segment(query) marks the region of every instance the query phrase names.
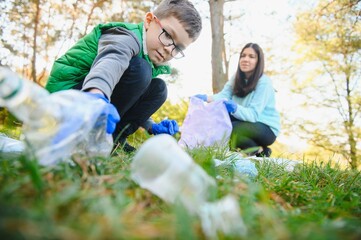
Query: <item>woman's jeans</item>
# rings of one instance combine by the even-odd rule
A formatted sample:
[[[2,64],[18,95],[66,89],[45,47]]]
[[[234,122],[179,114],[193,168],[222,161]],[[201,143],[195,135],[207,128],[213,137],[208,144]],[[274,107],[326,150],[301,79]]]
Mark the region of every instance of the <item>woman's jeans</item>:
[[[258,122],[254,122],[256,123],[243,121],[238,120],[231,115],[231,120],[233,128],[231,138],[230,145],[231,143],[231,149],[239,148],[243,150],[254,147],[258,147],[260,146],[264,148],[274,143],[276,139],[275,135],[268,125]]]

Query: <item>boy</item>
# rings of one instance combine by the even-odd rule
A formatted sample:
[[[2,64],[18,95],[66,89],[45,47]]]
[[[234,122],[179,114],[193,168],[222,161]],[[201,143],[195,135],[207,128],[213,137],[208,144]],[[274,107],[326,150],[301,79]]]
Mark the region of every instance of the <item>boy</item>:
[[[157,124],[150,119],[151,115],[158,110],[167,98],[167,89],[164,81],[156,77],[160,74],[170,74],[170,68],[166,63],[173,58],[184,57],[183,50],[198,38],[202,27],[200,15],[189,0],[163,0],[153,14],[149,11],[145,16],[144,22],[138,24],[122,23],[116,23],[100,24],[90,33],[81,39],[63,56],[55,61],[45,89],[53,92],[72,88],[82,90],[102,99],[110,104],[110,109],[114,105],[117,111],[109,110],[107,132],[113,133],[114,139],[120,138],[118,142],[123,146],[124,150],[129,152],[136,150],[126,143],[126,138],[142,126],[151,134],[167,133],[172,135],[178,132],[178,126],[175,120],[165,120]],[[120,119],[116,113],[120,113]]]

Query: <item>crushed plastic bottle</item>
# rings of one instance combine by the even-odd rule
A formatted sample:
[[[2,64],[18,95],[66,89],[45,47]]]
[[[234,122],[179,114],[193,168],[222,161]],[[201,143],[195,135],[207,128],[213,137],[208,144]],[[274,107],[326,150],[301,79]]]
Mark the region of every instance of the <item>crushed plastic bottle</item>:
[[[254,162],[251,160],[241,156],[240,154],[236,152],[232,152],[228,157],[223,160],[215,159],[214,158],[214,162],[216,167],[225,165],[229,165],[233,167],[239,175],[247,176],[251,178],[255,178],[258,174],[258,171],[256,167]]]
[[[244,235],[245,229],[236,200],[231,196],[223,200],[212,202],[208,201],[210,190],[216,186],[215,180],[211,177],[179,146],[174,138],[166,134],[160,134],[151,138],[144,142],[134,157],[131,164],[131,178],[143,188],[147,189],[164,200],[169,203],[174,203],[178,201],[192,214],[198,215],[201,219],[204,233],[211,238],[216,238],[216,234],[217,230],[222,231],[227,234]],[[218,221],[221,216],[222,220]]]
[[[90,156],[97,155],[105,156],[110,154],[112,148],[113,142],[112,136],[105,131],[106,121],[106,116],[102,115],[102,110],[105,106],[104,102],[100,100],[96,100],[84,93],[76,90],[70,90],[62,91],[50,94],[42,87],[30,81],[21,78],[9,69],[4,67],[0,67],[0,105],[5,107],[24,124],[22,131],[25,137],[26,151],[34,154],[41,165],[52,165],[69,158],[72,154],[77,153],[86,154]]]
[[[229,236],[245,236],[247,232],[247,229],[239,213],[240,211],[238,203],[235,197],[228,195],[216,202],[208,202],[202,205],[199,211],[199,215],[201,219],[202,228],[208,237],[214,239],[217,235],[218,230]]]

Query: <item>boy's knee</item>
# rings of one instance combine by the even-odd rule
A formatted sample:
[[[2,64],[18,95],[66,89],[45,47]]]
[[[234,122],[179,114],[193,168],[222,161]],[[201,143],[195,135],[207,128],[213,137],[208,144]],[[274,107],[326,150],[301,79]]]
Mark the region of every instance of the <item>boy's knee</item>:
[[[153,78],[151,84],[153,85],[152,87],[159,96],[163,101],[166,101],[168,92],[167,87],[165,81],[159,78]]]
[[[138,81],[137,85],[138,84],[141,84],[147,86],[150,82],[152,78],[152,69],[149,63],[144,59],[140,57],[137,56],[132,58],[129,64],[127,71],[128,72],[132,75],[131,79],[134,81]]]

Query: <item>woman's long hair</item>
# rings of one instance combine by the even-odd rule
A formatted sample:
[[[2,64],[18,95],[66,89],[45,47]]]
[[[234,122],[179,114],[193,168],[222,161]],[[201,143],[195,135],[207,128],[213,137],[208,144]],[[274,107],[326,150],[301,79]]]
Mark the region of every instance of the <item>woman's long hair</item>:
[[[240,54],[240,59],[244,50],[247,48],[253,48],[258,56],[258,60],[255,68],[252,74],[246,82],[246,77],[245,73],[241,71],[239,64],[239,60],[237,64],[237,69],[235,77],[235,83],[233,89],[233,94],[239,97],[244,97],[254,90],[260,78],[263,74],[264,70],[264,56],[263,52],[261,48],[258,44],[254,43],[247,43],[243,48]]]

